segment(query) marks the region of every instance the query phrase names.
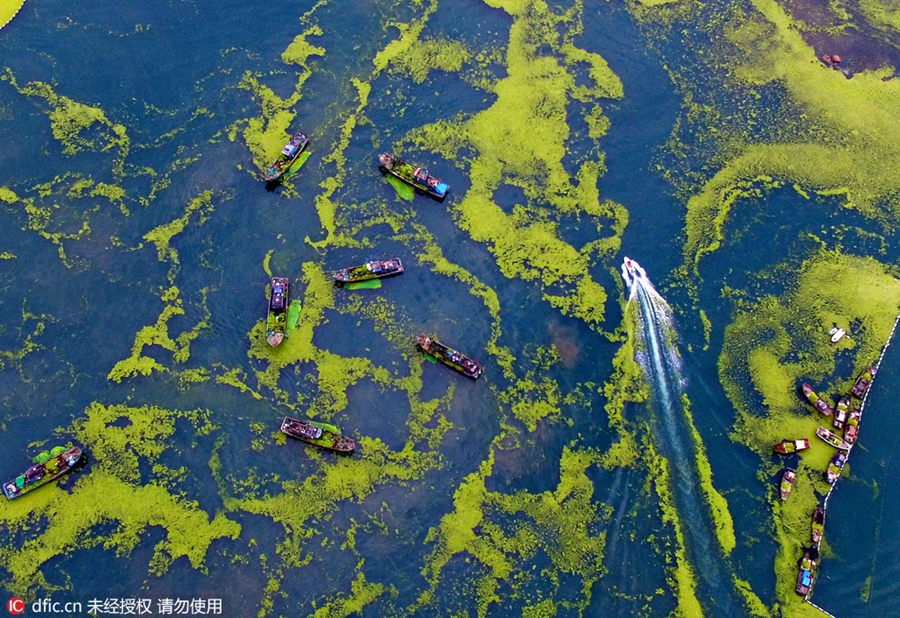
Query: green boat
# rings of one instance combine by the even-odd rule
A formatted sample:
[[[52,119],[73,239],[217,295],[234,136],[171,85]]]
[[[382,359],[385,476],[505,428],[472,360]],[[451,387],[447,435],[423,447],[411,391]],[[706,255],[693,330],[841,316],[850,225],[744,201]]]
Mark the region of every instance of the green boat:
[[[379,157],[382,171],[390,174],[411,185],[416,189],[429,195],[439,200],[443,200],[448,190],[448,185],[432,175],[428,171],[413,165],[389,153],[382,153]]]
[[[289,303],[290,283],[288,278],[280,277],[272,277],[270,283],[269,299],[266,326],[266,338],[268,343],[274,347],[278,345],[283,341],[286,331],[286,314]]]
[[[67,448],[56,446],[48,453],[41,453],[33,459],[34,465],[18,476],[3,485],[4,495],[10,500],[17,498],[70,472],[81,459],[83,455],[82,449],[74,446]]]
[[[432,356],[443,363],[456,370],[473,379],[477,379],[483,372],[483,367],[479,361],[471,359],[457,351],[452,349],[438,341],[436,338],[421,334],[417,336],[417,344],[424,352]]]
[[[291,166],[299,157],[308,143],[310,137],[302,131],[298,131],[284,147],[278,157],[264,172],[264,177],[267,182],[274,182],[278,180],[289,170]]]
[[[340,452],[352,452],[355,448],[355,442],[350,438],[341,434],[340,429],[333,425],[324,422],[304,421],[286,416],[283,421],[281,431],[289,436],[321,447]]]

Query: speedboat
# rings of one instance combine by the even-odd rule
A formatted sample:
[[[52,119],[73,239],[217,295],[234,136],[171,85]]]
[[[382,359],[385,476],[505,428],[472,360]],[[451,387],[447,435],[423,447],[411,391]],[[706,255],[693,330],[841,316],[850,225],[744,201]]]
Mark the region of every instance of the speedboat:
[[[621,268],[623,277],[627,285],[631,286],[636,280],[646,280],[646,272],[635,260],[625,257]]]

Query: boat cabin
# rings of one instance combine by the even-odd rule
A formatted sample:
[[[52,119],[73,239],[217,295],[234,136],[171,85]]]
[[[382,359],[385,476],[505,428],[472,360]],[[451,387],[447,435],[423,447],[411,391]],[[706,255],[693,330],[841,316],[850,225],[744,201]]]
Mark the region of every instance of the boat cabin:
[[[270,306],[272,310],[285,310],[285,299],[284,288],[280,284],[276,284],[273,289],[271,297]]]

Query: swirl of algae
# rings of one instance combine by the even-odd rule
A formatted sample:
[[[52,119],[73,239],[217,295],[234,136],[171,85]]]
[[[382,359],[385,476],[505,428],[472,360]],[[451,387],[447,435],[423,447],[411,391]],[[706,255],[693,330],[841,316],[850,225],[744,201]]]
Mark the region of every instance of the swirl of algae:
[[[493,200],[493,196],[503,183],[522,188],[528,200],[552,207],[561,215],[584,213],[596,219],[611,218],[614,237],[607,240],[605,248],[612,253],[618,248],[618,238],[627,221],[627,211],[617,205],[600,201],[596,183],[605,168],[602,159],[582,163],[576,174],[578,185],[573,184],[562,163],[570,133],[566,111],[571,98],[585,103],[601,97],[622,98],[622,84],[600,56],[575,47],[571,40],[580,30],[581,1],[564,14],[556,14],[541,0],[510,2],[494,1],[486,4],[504,10],[513,17],[507,52],[507,76],[495,84],[496,101],[487,109],[466,120],[437,122],[415,131],[409,136],[416,144],[434,149],[450,159],[457,159],[459,151],[467,146],[477,153],[469,170],[471,188],[454,207],[458,225],[469,232],[473,240],[488,243],[504,276],[540,281],[546,289],[544,299],[556,308],[594,325],[603,321],[606,291],[586,274],[589,253],[597,247],[595,242],[580,250],[559,239],[555,221],[531,221],[523,208],[508,216]],[[576,86],[574,66],[586,63],[593,86]],[[562,60],[540,53],[541,46],[548,45]],[[570,294],[556,293],[568,289]]]
[[[857,374],[874,361],[892,328],[900,298],[895,269],[868,258],[822,249],[802,263],[788,291],[780,297],[766,296],[739,304],[732,323],[726,328],[719,364],[720,381],[738,412],[734,437],[760,454],[762,461],[768,462],[771,445],[789,436],[813,435],[818,423],[796,391],[799,381],[811,381],[819,393],[847,392]],[[777,577],[776,594],[784,615],[806,616],[808,606],[794,594],[796,562],[809,536],[809,516],[820,500],[815,492],[824,493],[829,489],[822,474],[834,450],[816,440],[802,456],[795,489],[789,502],[776,501],[774,512],[774,535],[779,547],[774,566]],[[828,329],[833,322],[848,324],[853,320],[854,328],[838,345],[828,344]],[[850,350],[856,358],[852,374],[835,376],[837,354]],[[768,483],[778,469],[767,463],[761,481]]]
[[[40,588],[51,589],[41,569],[54,557],[78,549],[101,545],[108,549],[115,549],[118,556],[127,556],[142,540],[142,535],[149,526],[161,526],[167,530],[166,538],[157,544],[149,568],[151,573],[161,576],[178,557],[185,556],[194,568],[205,570],[204,562],[209,546],[218,538],[236,539],[242,527],[219,512],[212,518],[195,503],[173,494],[165,487],[167,480],[179,475],[159,462],[160,455],[169,448],[165,442],[175,432],[175,421],[182,417],[194,425],[197,437],[215,430],[205,410],[175,411],[153,406],[131,407],[123,405],[107,406],[95,401],[85,411],[85,416],[74,421],[71,434],[85,446],[94,464],[85,473],[75,472],[70,493],[54,485],[30,495],[29,499],[10,502],[0,515],[0,523],[12,539],[24,532],[26,540],[14,547],[9,540],[0,547],[0,564],[11,576],[10,589],[21,595],[32,595]],[[118,522],[118,528],[110,535],[94,536],[92,529],[102,522]],[[138,465],[141,459],[151,464],[154,478],[143,479]],[[120,418],[130,419],[130,425],[122,427],[113,424]]]
[[[757,195],[761,188],[794,182],[804,192],[841,197],[844,207],[856,209],[868,217],[894,226],[900,214],[900,180],[893,172],[900,164],[900,138],[894,120],[900,112],[900,81],[887,78],[894,72],[892,67],[859,73],[850,79],[818,62],[814,49],[806,43],[787,10],[773,0],[752,0],[752,11],[731,4],[728,21],[714,20],[713,27],[726,36],[717,36],[704,56],[721,66],[724,56],[729,78],[744,88],[743,95],[748,102],[759,96],[758,88],[776,87],[784,93],[788,102],[771,111],[770,125],[790,128],[773,141],[722,126],[717,127],[727,159],[688,201],[684,254],[687,265],[696,265],[703,256],[720,248],[729,214],[745,197]],[[712,66],[712,71],[692,70],[679,79],[689,91],[698,77],[722,70]],[[694,26],[704,29],[701,9],[688,16]]]

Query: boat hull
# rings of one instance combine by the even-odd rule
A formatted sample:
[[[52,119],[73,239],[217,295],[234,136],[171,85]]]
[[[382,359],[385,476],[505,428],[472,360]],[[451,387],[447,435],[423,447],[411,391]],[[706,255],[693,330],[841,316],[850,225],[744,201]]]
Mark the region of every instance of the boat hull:
[[[774,451],[781,454],[789,454],[808,449],[810,448],[809,441],[805,439],[799,439],[795,440],[785,440],[773,446]]]
[[[833,414],[833,410],[812,388],[808,383],[803,383],[801,390],[806,398],[819,412],[827,416],[831,416]]]
[[[309,141],[309,135],[302,131],[298,131],[285,146],[279,156],[264,172],[264,178],[266,182],[277,182],[289,170],[291,166],[300,156],[305,149]]]
[[[780,496],[783,501],[787,500],[792,490],[796,474],[795,470],[791,468],[785,468],[783,472],[780,487]]]
[[[479,361],[470,358],[456,351],[441,343],[436,338],[421,334],[417,336],[417,345],[426,353],[437,359],[439,361],[472,379],[476,379],[482,375],[483,371],[483,367]]]
[[[268,308],[266,323],[266,341],[270,346],[275,347],[282,343],[286,332],[287,310],[290,303],[290,282],[288,278],[282,277],[271,277],[270,284]]]
[[[816,432],[816,435],[826,443],[838,449],[844,450],[848,450],[851,448],[851,444],[825,427],[819,427]]]
[[[389,277],[401,274],[405,271],[400,258],[392,258],[388,260],[366,262],[367,263],[361,265],[349,267],[336,271],[333,276],[334,280],[339,284],[346,284]]]
[[[84,455],[80,447],[70,447],[57,456],[52,458],[43,464],[36,464],[21,475],[3,484],[3,492],[8,500],[16,499],[71,472]],[[25,480],[19,487],[17,482],[21,478]],[[55,464],[50,463],[55,460]]]
[[[281,426],[281,431],[291,437],[320,447],[339,452],[346,453],[352,452],[355,448],[355,441],[342,434],[338,428],[331,424],[314,421],[305,421],[285,416]]]
[[[839,477],[844,466],[847,460],[847,451],[839,451],[832,459],[825,473],[826,482],[833,486]]]
[[[873,378],[874,378],[876,371],[875,367],[871,366],[862,374],[858,377],[851,391],[851,394],[856,397],[862,399],[869,387]]]
[[[449,188],[448,185],[421,168],[415,166],[389,153],[383,153],[379,156],[380,168],[383,173],[388,173],[412,186],[417,190],[441,201],[445,198]]]

